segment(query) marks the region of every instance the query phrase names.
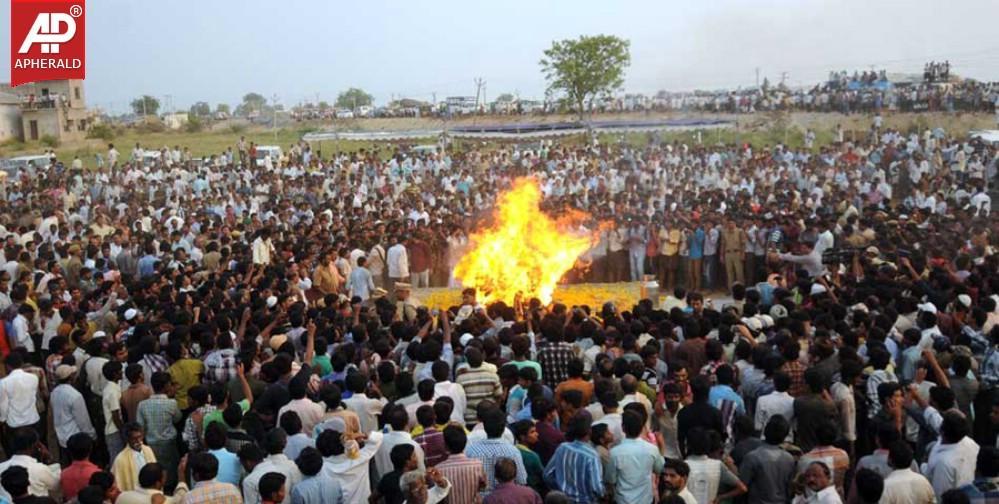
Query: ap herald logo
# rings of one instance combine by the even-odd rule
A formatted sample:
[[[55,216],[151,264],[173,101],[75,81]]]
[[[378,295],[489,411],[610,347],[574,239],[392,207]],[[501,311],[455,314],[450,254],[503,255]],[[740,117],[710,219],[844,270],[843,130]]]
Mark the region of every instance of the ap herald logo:
[[[85,78],[85,0],[11,0],[11,85],[15,86],[35,81]]]

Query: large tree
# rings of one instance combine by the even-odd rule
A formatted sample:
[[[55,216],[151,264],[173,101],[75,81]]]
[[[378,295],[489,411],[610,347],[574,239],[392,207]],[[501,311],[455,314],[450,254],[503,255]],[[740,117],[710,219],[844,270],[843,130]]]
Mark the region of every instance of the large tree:
[[[262,94],[251,92],[244,95],[243,100],[236,108],[235,115],[240,116],[247,116],[253,112],[264,113],[267,105],[267,100]]]
[[[216,107],[216,114],[221,113],[227,115],[231,114],[230,105],[223,103],[219,103]]]
[[[190,115],[201,117],[206,117],[211,115],[211,109],[208,103],[203,101],[199,101],[192,105],[189,111]]]
[[[135,99],[131,102],[131,106],[135,114],[140,116],[151,115],[156,116],[160,105],[159,101],[155,97],[148,95],[143,95],[143,96]]]
[[[361,89],[352,87],[341,93],[338,96],[335,103],[336,107],[341,108],[345,108],[353,110],[357,107],[370,105],[373,101],[373,97]]]
[[[585,118],[586,105],[592,105],[593,100],[599,96],[608,95],[622,86],[624,78],[624,70],[630,64],[629,41],[614,36],[604,35],[581,36],[577,39],[569,39],[553,42],[551,47],[545,51],[540,63],[548,84],[548,92],[554,94],[564,94],[566,100],[575,107],[581,120]]]

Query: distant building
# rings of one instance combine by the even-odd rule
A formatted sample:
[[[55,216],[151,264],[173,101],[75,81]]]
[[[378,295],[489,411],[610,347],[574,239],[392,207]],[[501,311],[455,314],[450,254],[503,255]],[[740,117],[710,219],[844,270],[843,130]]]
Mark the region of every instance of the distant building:
[[[163,123],[168,129],[177,130],[181,128],[188,123],[189,117],[187,112],[180,112],[176,113],[163,114]]]
[[[11,94],[0,92],[0,141],[4,141],[12,139],[19,139],[23,138],[23,134],[21,118],[21,109],[20,100],[18,96]]]
[[[21,129],[20,137],[27,141],[36,141],[46,136],[50,136],[62,141],[83,140],[91,124],[90,112],[87,110],[82,80],[74,79],[33,82],[12,88],[5,85],[5,92],[15,94],[19,100]]]

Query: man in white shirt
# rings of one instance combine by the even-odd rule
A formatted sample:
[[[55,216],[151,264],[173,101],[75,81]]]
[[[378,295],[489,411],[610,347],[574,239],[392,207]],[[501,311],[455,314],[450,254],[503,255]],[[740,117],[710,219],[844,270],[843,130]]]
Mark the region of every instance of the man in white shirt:
[[[391,290],[397,282],[403,282],[410,277],[408,258],[406,248],[401,239],[396,238],[394,245],[388,249],[386,259],[390,284],[388,289]]]
[[[341,425],[322,432],[317,439],[317,448],[324,457],[323,473],[330,477],[339,484],[343,492],[343,503],[367,503],[371,493],[370,468],[370,462],[378,452],[382,443],[383,434],[377,431],[369,433],[362,449],[356,451],[356,455],[350,452],[357,449],[357,442],[352,438],[356,435],[346,435],[342,433],[346,428],[341,421]],[[334,442],[337,436],[341,437],[341,443]]]
[[[286,490],[292,488],[303,479],[302,475],[296,464],[283,453],[287,442],[287,435],[282,429],[273,429],[266,434],[264,449],[270,454],[253,468],[252,472],[243,479],[242,487],[245,504],[261,504],[261,497],[259,491],[259,483],[262,476],[270,472],[282,473],[286,479]],[[291,499],[291,491],[286,491],[282,504],[289,504]]]
[[[256,265],[267,265],[271,263],[271,252],[273,248],[270,238],[270,230],[265,228],[259,234],[252,244],[253,263]],[[289,491],[287,495],[291,495]]]
[[[836,487],[832,482],[832,476],[830,468],[823,462],[817,461],[810,463],[805,472],[805,480],[808,491],[805,495],[799,496],[795,499],[794,503],[823,504],[842,504],[842,500],[837,492]]]
[[[7,376],[0,380],[0,420],[10,429],[35,425],[41,420],[37,408],[37,402],[39,379],[36,375],[26,372],[20,369],[24,364],[24,356],[23,351],[13,351],[8,356],[5,361],[8,372]],[[4,444],[8,442],[4,436]]]
[[[941,441],[931,449],[927,462],[922,465],[921,471],[929,480],[938,499],[945,491],[970,483],[974,480],[979,446],[976,442],[968,437],[969,430],[967,419],[957,411],[948,411],[943,414],[944,419],[940,430]]]
[[[906,442],[901,440],[897,440],[890,446],[889,457],[889,464],[894,469],[884,480],[884,489],[881,497],[880,504],[932,503],[936,501],[933,488],[927,478],[910,468],[913,462],[913,452]]]
[[[96,431],[91,422],[87,407],[82,394],[71,384],[77,372],[77,367],[63,364],[58,366],[54,372],[59,384],[52,392],[50,402],[53,413],[53,423],[60,448],[65,451],[69,437],[81,432],[88,434],[92,439],[96,439]]]
[[[27,304],[23,304],[18,309],[18,313],[14,318],[12,323],[17,347],[25,348],[29,353],[35,353],[35,345],[31,335],[31,327],[35,324],[31,323],[35,315],[34,308]]]
[[[14,455],[8,459],[0,463],[0,475],[11,466],[19,466],[28,469],[29,483],[28,491],[31,496],[41,497],[54,496],[59,492],[61,471],[59,464],[46,465],[36,458],[36,454],[40,453],[43,458],[49,456],[44,446],[40,445],[37,432],[32,429],[19,429],[10,442],[10,447]],[[0,486],[0,499],[4,499],[8,502],[13,502],[12,498],[6,490]]]
[[[368,382],[366,376],[360,373],[352,373],[347,376],[346,383],[347,387],[351,390],[352,396],[343,401],[345,407],[358,415],[361,431],[366,433],[374,431],[378,429],[378,425],[377,416],[381,414],[384,406],[388,401],[384,398],[369,398],[366,394],[366,390]]]
[[[439,397],[448,397],[452,399],[454,406],[450,416],[450,420],[459,424],[464,424],[464,415],[467,405],[467,399],[464,387],[449,380],[450,370],[450,363],[441,360],[437,360],[432,365],[432,371],[435,383],[434,392],[435,399]]]
[[[391,459],[391,452],[394,447],[401,444],[408,444],[413,445],[417,459],[419,470],[425,470],[425,458],[423,448],[415,442],[407,429],[409,418],[404,408],[397,406],[387,412],[388,416],[388,424],[392,427],[392,431],[385,433],[382,439],[382,443],[374,457],[376,473],[376,477],[380,480],[382,476],[394,470],[394,466]]]
[[[762,396],[758,400],[754,420],[754,425],[757,431],[762,432],[770,418],[776,415],[782,415],[793,427],[794,411],[794,398],[787,392],[791,383],[790,377],[785,373],[779,372],[774,375],[773,381],[775,387],[775,391]],[[793,428],[788,435],[789,440],[793,438]]]
[[[669,494],[678,496],[683,500],[685,504],[698,504],[697,500],[687,488],[687,478],[689,477],[690,469],[687,463],[679,459],[667,458],[665,464],[664,477],[666,490]]]

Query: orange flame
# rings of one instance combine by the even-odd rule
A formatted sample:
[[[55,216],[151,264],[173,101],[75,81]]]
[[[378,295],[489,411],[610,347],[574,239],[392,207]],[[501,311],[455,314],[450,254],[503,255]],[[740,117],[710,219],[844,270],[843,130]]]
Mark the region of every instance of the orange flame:
[[[554,219],[542,213],[539,207],[542,195],[536,179],[525,177],[514,181],[512,188],[499,196],[494,215],[494,225],[471,234],[471,248],[457,263],[453,274],[466,286],[475,287],[482,303],[503,301],[512,306],[516,294],[521,293],[525,298],[536,297],[545,304],[549,304],[557,284],[564,274],[572,269],[578,258],[596,242],[597,232],[590,235],[579,231],[579,225],[590,216],[582,211],[573,211],[564,216]]]

